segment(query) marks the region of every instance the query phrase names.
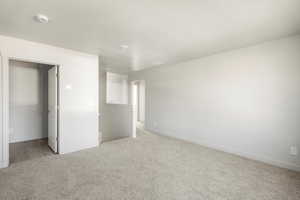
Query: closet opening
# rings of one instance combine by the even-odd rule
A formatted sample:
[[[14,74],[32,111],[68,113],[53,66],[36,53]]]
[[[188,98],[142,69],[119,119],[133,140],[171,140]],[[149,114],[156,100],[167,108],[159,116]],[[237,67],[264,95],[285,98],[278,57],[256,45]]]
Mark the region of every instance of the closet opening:
[[[59,134],[58,129],[59,125],[58,121],[59,115],[59,100],[58,96],[59,76],[59,66],[11,59],[9,61],[9,153],[10,163],[14,163],[37,158],[39,157],[52,155],[59,152]]]

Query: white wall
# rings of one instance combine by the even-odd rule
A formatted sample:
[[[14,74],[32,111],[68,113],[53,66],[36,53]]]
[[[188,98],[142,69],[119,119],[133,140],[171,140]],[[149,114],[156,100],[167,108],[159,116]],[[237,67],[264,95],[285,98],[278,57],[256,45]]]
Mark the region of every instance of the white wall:
[[[268,42],[246,48],[225,52],[191,61],[172,65],[154,68],[130,74],[130,80],[146,79],[146,128],[161,134],[167,135],[256,159],[283,167],[300,170],[300,156],[293,156],[289,155],[290,146],[296,145],[300,150],[300,35],[275,41]]]
[[[102,67],[100,62],[100,90],[100,126],[101,138],[103,142],[112,140],[126,137],[130,137],[132,133],[131,123],[131,119],[132,107],[128,104],[107,104],[106,101],[107,90],[106,71]]]
[[[47,117],[48,113],[47,102],[47,75],[48,65],[40,65],[36,63],[23,62],[12,60],[9,63],[9,103],[10,109],[9,122],[10,138],[10,142],[18,142],[44,138],[48,137],[47,132]]]
[[[8,99],[2,98],[4,94],[8,94],[8,85],[2,85],[8,81],[4,74],[8,74],[8,58],[13,58],[41,63],[52,64],[60,64],[60,92],[59,90],[60,99],[60,153],[66,153],[96,146],[98,145],[98,97],[99,91],[98,86],[99,82],[98,77],[98,56],[92,55],[47,45],[41,44],[4,36],[0,36],[0,50],[2,59],[1,76],[1,89],[2,87],[0,102],[1,108],[0,113],[7,113],[7,107],[3,107],[2,103],[8,104]],[[8,162],[8,149],[7,147],[8,135],[2,133],[7,129],[8,121],[3,120],[3,115],[0,116],[0,166],[5,166]]]

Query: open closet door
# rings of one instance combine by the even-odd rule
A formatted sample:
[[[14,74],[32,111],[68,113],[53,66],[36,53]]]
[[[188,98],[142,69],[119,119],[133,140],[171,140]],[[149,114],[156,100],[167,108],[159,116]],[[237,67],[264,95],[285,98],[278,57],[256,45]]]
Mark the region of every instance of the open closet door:
[[[58,88],[58,71],[57,66],[55,66],[48,70],[48,144],[51,149],[56,153],[58,153]]]

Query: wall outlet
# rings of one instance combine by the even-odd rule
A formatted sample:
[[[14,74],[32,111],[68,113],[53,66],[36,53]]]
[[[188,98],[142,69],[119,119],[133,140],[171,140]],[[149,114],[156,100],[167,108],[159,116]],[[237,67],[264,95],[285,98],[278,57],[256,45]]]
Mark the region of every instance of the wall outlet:
[[[290,149],[290,155],[296,156],[297,154],[298,156],[298,148],[295,146],[291,146]]]

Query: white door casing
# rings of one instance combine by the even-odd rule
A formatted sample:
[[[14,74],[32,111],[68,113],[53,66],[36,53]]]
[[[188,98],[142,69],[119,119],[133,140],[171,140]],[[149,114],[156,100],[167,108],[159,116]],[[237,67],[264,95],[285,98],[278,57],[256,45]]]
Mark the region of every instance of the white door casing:
[[[131,105],[130,103],[131,109],[131,114],[130,112],[131,118],[131,125],[132,137],[135,138],[136,138],[136,134],[137,118],[137,86],[133,80],[130,84],[131,86]]]

